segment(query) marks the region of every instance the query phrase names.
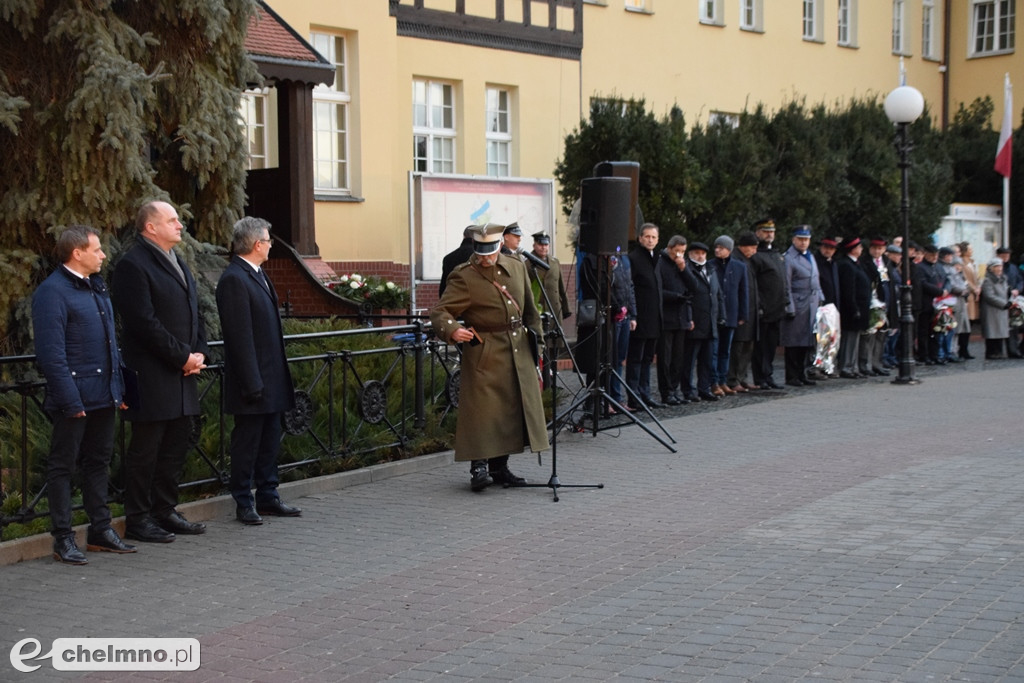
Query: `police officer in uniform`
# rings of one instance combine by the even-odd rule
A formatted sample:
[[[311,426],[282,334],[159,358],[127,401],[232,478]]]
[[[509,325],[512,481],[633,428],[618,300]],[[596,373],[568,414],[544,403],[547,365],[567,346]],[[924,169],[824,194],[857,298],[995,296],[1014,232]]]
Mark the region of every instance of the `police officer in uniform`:
[[[462,344],[461,383],[455,442],[455,461],[471,461],[471,490],[481,491],[493,482],[508,486],[522,486],[526,482],[508,469],[508,454],[522,452],[526,447],[535,453],[549,448],[547,433],[533,344],[539,337],[539,316],[532,294],[526,268],[518,258],[500,254],[504,225],[487,224],[474,231],[474,255],[450,274],[444,294],[429,314],[435,334],[446,342]]]

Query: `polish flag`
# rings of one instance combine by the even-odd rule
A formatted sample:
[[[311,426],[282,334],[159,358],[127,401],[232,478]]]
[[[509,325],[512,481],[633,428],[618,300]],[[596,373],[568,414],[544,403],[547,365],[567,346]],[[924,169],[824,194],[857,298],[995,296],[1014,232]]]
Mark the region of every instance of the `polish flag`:
[[[994,167],[996,171],[1004,177],[1009,178],[1011,174],[1012,146],[1012,118],[1013,114],[1012,89],[1008,73],[1005,81],[1004,114]]]

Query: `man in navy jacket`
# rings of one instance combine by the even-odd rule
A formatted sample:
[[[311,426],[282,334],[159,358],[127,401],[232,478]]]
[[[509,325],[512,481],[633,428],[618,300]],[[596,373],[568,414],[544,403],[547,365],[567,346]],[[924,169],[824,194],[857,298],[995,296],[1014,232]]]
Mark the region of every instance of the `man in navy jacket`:
[[[716,395],[724,395],[737,393],[728,385],[728,375],[733,338],[738,327],[747,324],[749,307],[748,296],[748,271],[747,264],[732,257],[734,242],[732,238],[726,235],[720,235],[714,242],[714,258],[711,262],[722,293],[724,307],[720,316],[722,323],[718,329],[718,339],[712,350],[713,376],[712,392]]]
[[[124,543],[110,525],[111,515],[107,502],[109,464],[113,446],[116,410],[123,406],[124,385],[121,373],[121,360],[115,337],[113,312],[105,284],[98,274],[105,258],[96,229],[85,226],[69,226],[57,239],[56,255],[62,264],[39,286],[33,298],[32,313],[37,363],[47,382],[43,407],[53,422],[50,451],[47,460],[47,486],[55,560],[68,564],[87,565],[87,558],[77,547],[72,527],[71,482],[77,463],[80,470],[83,505],[90,521],[87,537],[87,550],[121,553],[135,552],[135,547]]]
[[[132,436],[125,458],[125,495],[126,537],[145,542],[171,542],[177,534],[202,534],[206,525],[186,520],[177,510],[179,477],[188,452],[194,417],[200,413],[198,378],[209,352],[204,325],[199,314],[196,282],[185,261],[172,248],[182,240],[183,227],[173,206],[160,200],[145,203],[137,212],[135,243],[116,264],[112,285],[114,303],[121,322],[126,367],[136,375],[139,389],[138,405],[129,405],[126,417],[132,424]]]

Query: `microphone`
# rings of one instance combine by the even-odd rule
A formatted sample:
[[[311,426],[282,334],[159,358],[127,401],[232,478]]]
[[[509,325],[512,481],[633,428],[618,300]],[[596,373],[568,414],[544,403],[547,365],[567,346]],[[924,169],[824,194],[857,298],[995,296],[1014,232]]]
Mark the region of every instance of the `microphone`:
[[[527,260],[536,267],[540,268],[546,271],[550,270],[550,266],[534,254],[526,251],[520,248],[516,253]]]

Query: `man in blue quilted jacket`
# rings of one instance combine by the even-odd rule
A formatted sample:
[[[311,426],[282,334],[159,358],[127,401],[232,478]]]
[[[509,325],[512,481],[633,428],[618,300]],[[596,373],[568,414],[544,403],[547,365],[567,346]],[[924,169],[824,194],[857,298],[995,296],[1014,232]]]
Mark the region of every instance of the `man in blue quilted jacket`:
[[[111,526],[111,515],[107,502],[110,460],[113,446],[116,410],[124,408],[121,360],[115,337],[113,312],[107,288],[99,274],[105,256],[96,230],[86,226],[68,226],[58,238],[55,253],[61,264],[39,287],[33,296],[32,313],[37,363],[47,382],[43,407],[53,422],[52,437],[47,463],[47,487],[54,545],[54,560],[79,566],[89,562],[77,546],[71,524],[71,481],[77,465],[80,470],[83,505],[90,521],[87,537],[87,550],[120,553],[135,553],[135,547],[124,543]]]

